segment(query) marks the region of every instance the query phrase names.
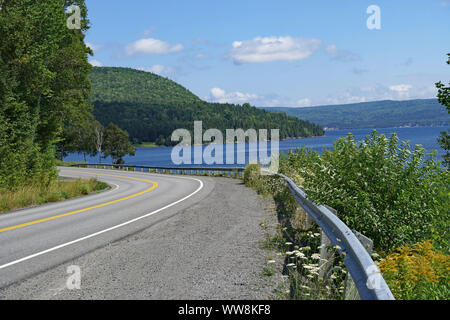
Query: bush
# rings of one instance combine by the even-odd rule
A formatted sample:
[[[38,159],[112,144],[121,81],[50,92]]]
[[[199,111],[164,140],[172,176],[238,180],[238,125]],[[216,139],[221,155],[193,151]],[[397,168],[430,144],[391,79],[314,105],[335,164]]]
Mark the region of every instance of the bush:
[[[261,179],[260,173],[261,167],[257,164],[249,164],[244,171],[244,178],[243,180],[245,185],[249,187],[254,187],[259,184]]]
[[[390,254],[384,259],[379,262],[379,266],[385,280],[390,288],[396,299],[415,300],[446,300],[450,299],[450,261],[449,257],[438,251],[433,248],[431,241],[425,241],[417,244],[411,247],[406,246],[398,248],[395,253]]]
[[[318,204],[326,204],[336,209],[340,218],[351,228],[359,231],[373,240],[376,248],[388,253],[398,246],[414,244],[421,241],[432,239],[439,248],[448,250],[448,210],[450,206],[448,189],[449,181],[448,171],[440,165],[433,154],[425,155],[424,149],[418,145],[412,152],[407,142],[399,144],[398,138],[394,133],[389,139],[375,131],[358,144],[350,133],[347,138],[340,138],[335,142],[332,150],[325,150],[322,155],[304,148],[282,159],[280,169],[290,175],[294,170],[301,178],[302,185],[310,198]]]

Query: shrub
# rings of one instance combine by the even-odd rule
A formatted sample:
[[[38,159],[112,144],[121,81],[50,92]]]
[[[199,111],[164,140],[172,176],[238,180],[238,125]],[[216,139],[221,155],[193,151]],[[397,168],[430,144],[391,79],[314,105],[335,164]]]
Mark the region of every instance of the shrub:
[[[310,198],[318,204],[326,204],[336,209],[340,218],[351,228],[361,232],[373,240],[376,248],[387,253],[400,246],[431,239],[442,249],[448,250],[448,217],[450,204],[448,191],[449,179],[448,171],[439,164],[434,153],[425,156],[424,149],[418,145],[412,152],[408,143],[403,141],[399,146],[398,137],[394,133],[389,139],[375,131],[358,144],[350,133],[347,138],[340,138],[335,142],[332,150],[325,150],[322,155],[304,148],[295,153],[290,153],[287,158],[282,159],[281,169],[292,173],[294,167],[302,180],[302,185]]]
[[[396,299],[419,300],[429,300],[433,299],[446,300],[450,299],[450,261],[449,257],[438,251],[433,248],[431,241],[423,241],[411,247],[406,246],[398,248],[396,251],[380,261],[379,266],[383,276]]]
[[[243,180],[245,185],[249,187],[254,187],[259,184],[261,179],[260,174],[261,167],[257,164],[249,164],[244,171],[244,176]]]

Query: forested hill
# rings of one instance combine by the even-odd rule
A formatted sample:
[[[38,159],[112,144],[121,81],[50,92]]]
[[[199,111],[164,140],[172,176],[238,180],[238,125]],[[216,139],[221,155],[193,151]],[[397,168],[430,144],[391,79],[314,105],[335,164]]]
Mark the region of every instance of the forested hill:
[[[226,129],[280,129],[280,138],[316,136],[324,135],[323,127],[288,116],[283,113],[272,113],[246,104],[242,105],[210,103],[203,101],[175,82],[151,73],[125,68],[107,68],[101,67],[94,69],[91,75],[92,87],[92,100],[94,104],[94,116],[105,126],[112,122],[128,132],[134,143],[147,142],[153,142],[168,145],[172,144],[170,140],[173,131],[182,128],[193,131],[194,121],[203,121],[203,129],[215,128],[221,130],[224,134]]]
[[[110,102],[139,103],[160,103],[164,104],[173,103],[182,103],[199,102],[200,100],[197,96],[175,82],[152,73],[137,70],[129,68],[101,67],[95,67],[90,75],[92,86],[92,101]]]
[[[289,115],[298,117],[321,125],[328,128],[344,129],[359,128],[380,128],[410,126],[428,126],[447,125],[450,123],[450,119],[446,110],[436,99],[420,99],[422,100],[394,101],[390,100],[342,105],[321,106],[302,108],[265,108],[265,110],[276,112],[284,112]]]

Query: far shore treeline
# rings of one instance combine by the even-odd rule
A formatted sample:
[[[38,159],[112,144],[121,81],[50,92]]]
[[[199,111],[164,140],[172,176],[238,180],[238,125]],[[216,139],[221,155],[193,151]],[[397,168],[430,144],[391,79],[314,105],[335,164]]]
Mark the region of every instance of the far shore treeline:
[[[281,113],[273,113],[254,107],[247,103],[242,105],[211,103],[203,101],[185,88],[170,80],[152,73],[126,68],[95,67],[90,76],[92,81],[92,98],[95,118],[104,125],[113,122],[129,133],[133,143],[153,142],[159,145],[172,145],[171,136],[173,131],[181,128],[193,131],[194,121],[203,121],[204,130],[211,128],[219,129],[225,135],[225,129],[280,129],[280,138],[320,136],[324,135],[324,131],[321,126]]]

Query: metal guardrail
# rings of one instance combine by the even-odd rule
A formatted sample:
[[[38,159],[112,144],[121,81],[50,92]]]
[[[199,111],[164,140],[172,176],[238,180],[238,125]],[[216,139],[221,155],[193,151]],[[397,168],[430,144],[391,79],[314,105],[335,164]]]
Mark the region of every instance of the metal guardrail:
[[[334,246],[339,246],[339,251],[341,254],[345,253],[344,261],[351,275],[362,300],[395,300],[394,297],[376,265],[367,251],[350,228],[346,225],[334,214],[326,207],[322,205],[318,206],[308,199],[306,193],[301,189],[288,177],[278,173],[287,183],[292,193],[298,202],[303,208],[315,221],[325,233]]]
[[[226,174],[229,176],[242,176],[245,168],[241,167],[213,167],[209,168],[203,167],[192,167],[170,166],[147,166],[143,165],[107,164],[73,164],[72,167],[91,167],[98,168],[125,169],[123,168],[131,169],[135,169],[132,171],[141,172],[150,172],[151,169],[158,173],[190,174],[195,175],[209,174],[213,173]]]
[[[308,199],[306,193],[301,189],[288,177],[281,174],[277,174],[286,181],[294,197],[303,208],[315,221],[318,224],[334,246],[339,246],[339,252],[345,255],[344,261],[351,275],[362,300],[395,300],[394,297],[376,265],[367,251],[350,228],[346,225],[334,214],[326,207],[322,205],[318,206]],[[153,170],[163,173],[200,174],[215,172],[222,173],[234,174],[234,176],[242,176],[245,168],[239,167],[207,168],[183,167],[170,167],[127,165],[103,164],[75,164],[74,167],[116,168],[118,169],[129,168],[133,168],[135,172],[139,170],[142,172]]]

